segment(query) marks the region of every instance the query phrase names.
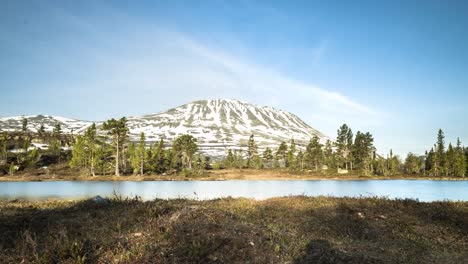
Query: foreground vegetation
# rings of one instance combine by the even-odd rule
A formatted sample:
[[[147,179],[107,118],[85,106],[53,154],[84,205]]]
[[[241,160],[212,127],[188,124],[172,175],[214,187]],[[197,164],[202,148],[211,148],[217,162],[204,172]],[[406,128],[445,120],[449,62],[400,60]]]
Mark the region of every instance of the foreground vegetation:
[[[111,175],[119,176],[138,175],[143,178],[152,175],[169,175],[168,179],[183,176],[190,178],[205,176],[207,170],[232,169],[249,169],[286,171],[292,175],[321,176],[325,178],[341,175],[357,175],[367,177],[404,177],[417,178],[421,176],[425,178],[464,178],[467,172],[468,148],[464,148],[459,139],[454,147],[451,143],[445,148],[445,137],[443,131],[439,130],[436,143],[432,149],[422,156],[409,153],[404,162],[390,151],[386,158],[376,153],[373,136],[368,132],[364,133],[359,131],[354,135],[351,129],[345,124],[340,127],[335,142],[328,140],[324,145],[316,135],[307,142],[281,142],[277,149],[265,148],[261,152],[255,141],[255,134],[246,142],[239,142],[239,147],[228,149],[224,157],[212,160],[200,152],[195,138],[190,135],[182,135],[170,142],[166,142],[162,139],[153,144],[148,144],[143,132],[138,142],[129,141],[129,132],[125,117],[118,120],[111,119],[104,123],[99,128],[94,124],[89,127],[80,135],[63,134],[58,123],[51,132],[46,132],[42,126],[36,133],[27,129],[27,119],[23,119],[23,127],[21,131],[0,133],[0,175],[22,175],[34,169],[38,175],[50,174],[50,168],[57,167],[66,168],[61,164],[68,163],[68,170],[62,169],[62,172],[83,178],[82,176],[107,178]]]
[[[33,262],[38,263],[223,263],[449,263],[468,263],[468,202],[443,202],[423,203],[412,200],[391,200],[372,198],[326,198],[288,197],[258,201],[247,199],[220,199],[208,201],[180,200],[158,200],[143,202],[138,200],[100,199],[81,201],[46,201],[38,202],[16,201],[0,201],[0,262],[5,263]]]

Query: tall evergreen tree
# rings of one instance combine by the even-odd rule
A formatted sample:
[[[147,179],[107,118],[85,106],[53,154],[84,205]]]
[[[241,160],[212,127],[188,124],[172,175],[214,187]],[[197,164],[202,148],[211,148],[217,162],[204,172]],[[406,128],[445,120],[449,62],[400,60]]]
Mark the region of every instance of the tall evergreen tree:
[[[127,119],[123,116],[120,120],[113,119],[113,118],[103,123],[103,130],[106,130],[109,136],[111,136],[115,150],[115,175],[120,177],[120,167],[119,165],[121,149],[123,144],[126,139],[127,132],[128,132],[127,124]]]
[[[22,121],[22,131],[24,132],[28,131],[27,130],[28,121],[27,118],[23,118]]]
[[[94,123],[89,127],[87,128],[84,134],[84,143],[87,151],[88,161],[90,173],[93,176],[95,176],[95,169],[97,165],[100,161],[98,159],[103,157],[98,157],[98,148],[100,148],[99,143],[97,137],[97,129],[95,123]]]
[[[279,146],[276,153],[275,158],[278,162],[277,162],[278,168],[280,167],[280,163],[279,162],[281,161],[285,162],[286,158],[287,158],[286,153],[287,155],[288,148],[287,144],[283,141]]]
[[[318,136],[314,136],[310,141],[306,148],[306,150],[307,156],[309,160],[308,161],[313,168],[314,168],[317,172],[323,163],[323,152],[322,147],[323,147],[319,140]]]
[[[336,160],[336,156],[334,151],[333,150],[332,142],[329,140],[327,140],[327,141],[324,148],[324,162],[325,164],[328,168],[328,170],[335,169],[337,168]]]
[[[182,135],[175,139],[173,143],[172,148],[175,154],[180,157],[182,164],[183,168],[192,169],[192,162],[194,154],[198,151],[198,147],[196,143],[197,141],[193,136],[189,135]]]
[[[439,176],[443,175],[447,173],[446,164],[445,142],[445,137],[443,132],[442,129],[439,129],[437,137],[437,142],[435,148],[435,153],[434,162],[435,160],[434,167],[434,172],[437,174],[434,176]]]
[[[343,124],[339,129],[337,133],[336,148],[337,146],[337,160],[340,165],[341,168],[344,164],[344,169],[352,169],[353,162],[352,155],[353,134],[351,129],[345,124]]]
[[[250,168],[257,167],[258,165],[258,149],[257,144],[256,144],[254,139],[254,135],[252,134],[249,139],[248,141],[247,152],[247,167]]]
[[[274,157],[273,156],[272,150],[268,147],[267,146],[263,153],[263,155],[262,155],[264,160],[268,167],[269,166],[271,169],[272,164],[271,164],[273,160]]]
[[[288,167],[292,169],[292,170],[296,169],[296,155],[295,157],[296,149],[296,145],[294,139],[291,139],[291,141],[289,149],[287,153],[286,163],[286,167]]]
[[[460,139],[458,137],[457,142],[457,144],[455,149],[455,153],[454,172],[454,176],[463,177],[466,175],[467,165],[466,158],[463,147],[462,147]]]
[[[421,169],[420,166],[420,159],[414,154],[410,152],[406,157],[404,165],[405,173],[410,174],[419,174]]]
[[[369,132],[365,133],[358,132],[356,134],[353,150],[353,155],[356,161],[356,165],[363,173],[368,174],[373,171],[372,162],[374,155],[375,148],[373,144],[374,140],[372,136]]]

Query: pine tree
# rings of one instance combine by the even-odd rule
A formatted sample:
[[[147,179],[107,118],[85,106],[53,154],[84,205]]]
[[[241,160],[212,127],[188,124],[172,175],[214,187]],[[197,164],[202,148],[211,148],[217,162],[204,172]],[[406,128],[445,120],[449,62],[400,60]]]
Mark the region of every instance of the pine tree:
[[[226,157],[224,161],[224,166],[227,168],[233,168],[235,163],[235,159],[236,159],[231,149],[229,149]]]
[[[70,163],[70,167],[75,168],[85,168],[87,165],[87,152],[85,146],[85,141],[83,136],[79,135],[78,135],[75,140],[72,151],[72,157]]]
[[[264,151],[262,156],[264,161],[267,165],[267,166],[271,168],[272,166],[272,162],[274,157],[273,156],[272,150],[268,147],[266,147],[266,149]]]
[[[254,135],[252,134],[249,139],[248,141],[247,152],[247,167],[250,168],[256,167],[257,164],[255,165],[254,163],[258,163],[258,148],[256,144],[254,139]],[[253,161],[256,160],[256,162]]]
[[[144,169],[145,163],[147,159],[147,153],[145,147],[145,134],[142,132],[140,135],[140,140],[137,148],[137,152],[140,170],[140,176],[143,176],[144,174]]]
[[[296,145],[294,139],[291,139],[291,143],[289,149],[287,153],[286,166],[287,167],[291,168],[291,170],[295,170],[296,168],[296,155],[295,157],[296,149]]]
[[[321,166],[323,162],[323,152],[322,147],[323,147],[319,140],[318,136],[314,136],[310,141],[306,148],[306,151],[309,165],[313,167],[317,172]]]
[[[189,135],[182,135],[175,139],[173,143],[172,148],[174,152],[178,156],[180,157],[182,164],[183,168],[190,169],[192,169],[192,162],[194,154],[198,151],[198,147],[196,143],[197,141],[193,136]]]
[[[28,120],[25,118],[23,118],[22,121],[22,131],[25,132],[27,131]]]
[[[89,127],[87,128],[84,134],[84,144],[87,151],[87,156],[88,161],[87,162],[89,165],[90,174],[95,177],[95,169],[96,165],[100,162],[98,159],[97,154],[99,146],[100,148],[99,143],[97,137],[97,129],[95,123],[94,123]]]
[[[420,159],[414,154],[410,152],[406,157],[404,165],[405,173],[410,174],[419,174],[421,169],[420,166]]]
[[[8,140],[8,136],[7,132],[2,132],[0,135],[0,165],[6,165],[7,161],[7,154],[8,154],[7,150]]]
[[[303,171],[304,169],[304,154],[301,149],[297,154],[296,158],[297,166],[299,167],[300,171]]]
[[[355,140],[353,148],[353,155],[355,159],[356,165],[363,173],[367,175],[373,171],[372,164],[375,148],[373,145],[374,140],[372,136],[369,132],[365,133],[358,131],[356,134]]]
[[[126,123],[127,121],[125,117],[120,118],[122,119],[117,120],[113,119],[113,118],[103,123],[103,130],[108,131],[108,135],[112,137],[112,139],[115,149],[115,175],[120,177],[120,169],[119,162],[121,157],[120,156],[122,146],[125,142],[128,130]]]
[[[340,165],[340,167],[344,165],[344,169],[348,169],[348,168],[352,170],[353,162],[352,154],[353,136],[352,130],[345,124],[343,124],[339,129],[337,133],[336,148],[337,146],[337,160]]]
[[[335,154],[333,150],[332,142],[329,140],[327,140],[327,141],[324,148],[324,162],[328,169],[329,170],[338,168],[337,167],[336,162],[336,158]]]
[[[282,161],[285,162],[286,158],[287,158],[286,156],[288,149],[288,148],[287,144],[283,141],[278,148],[276,153],[275,158],[277,159],[278,163],[278,168],[280,167],[280,163],[278,162]]]

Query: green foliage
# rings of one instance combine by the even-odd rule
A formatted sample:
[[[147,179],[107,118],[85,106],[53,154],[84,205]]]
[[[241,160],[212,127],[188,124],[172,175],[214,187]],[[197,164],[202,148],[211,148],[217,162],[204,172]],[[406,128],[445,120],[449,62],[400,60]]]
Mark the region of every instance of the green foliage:
[[[322,148],[323,146],[320,142],[318,136],[314,136],[310,141],[306,148],[306,154],[307,160],[306,158],[307,166],[308,168],[312,168],[316,171],[318,171],[321,167],[323,165],[324,157]]]
[[[420,158],[414,154],[410,152],[407,156],[405,160],[404,167],[405,173],[410,174],[418,174],[422,171],[421,170]]]
[[[343,164],[345,169],[352,169],[354,160],[353,157],[353,133],[351,129],[344,123],[339,129],[337,133],[336,148],[337,146],[337,162],[339,165],[339,167],[343,167]]]
[[[103,130],[106,130],[108,135],[112,137],[113,142],[115,149],[115,175],[120,177],[120,165],[119,161],[121,157],[120,156],[121,149],[122,149],[127,137],[128,129],[126,123],[127,121],[125,117],[120,118],[122,119],[117,120],[113,118],[103,123]]]
[[[175,139],[172,146],[172,150],[173,150],[178,159],[180,159],[182,166],[182,168],[187,169],[191,169],[192,165],[193,155],[198,151],[198,147],[196,143],[197,141],[193,136],[189,135],[182,135]]]

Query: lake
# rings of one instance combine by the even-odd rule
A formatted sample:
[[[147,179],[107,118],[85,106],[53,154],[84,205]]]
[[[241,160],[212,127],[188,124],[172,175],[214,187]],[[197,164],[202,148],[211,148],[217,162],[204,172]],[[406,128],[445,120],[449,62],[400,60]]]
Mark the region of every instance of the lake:
[[[323,195],[328,196],[343,197],[376,196],[392,198],[405,198],[418,199],[422,201],[455,200],[468,201],[468,181],[443,181],[421,180],[359,180],[355,181],[319,180],[309,181],[305,180],[289,181],[280,181],[276,180],[264,181],[233,180],[233,181],[106,181],[61,181],[39,182],[0,182],[0,199],[11,199],[20,198],[33,200],[38,199],[56,198],[61,199],[74,199],[92,197],[98,195],[105,197],[110,197],[115,193],[125,197],[139,196],[144,200],[150,200],[156,198],[178,198],[211,199],[230,196],[263,199],[280,196],[298,195],[317,196]]]

